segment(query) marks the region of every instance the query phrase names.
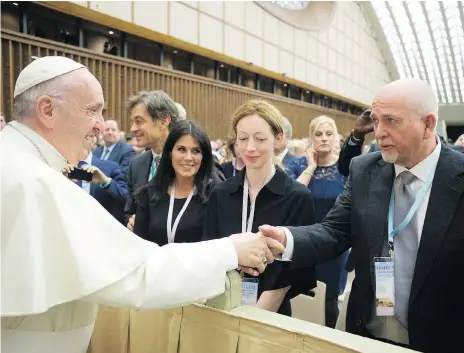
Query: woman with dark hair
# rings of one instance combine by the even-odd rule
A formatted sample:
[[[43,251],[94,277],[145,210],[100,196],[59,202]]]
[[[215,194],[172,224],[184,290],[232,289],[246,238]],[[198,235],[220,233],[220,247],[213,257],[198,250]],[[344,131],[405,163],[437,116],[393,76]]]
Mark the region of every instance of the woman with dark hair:
[[[156,243],[161,246],[169,243],[194,242],[201,241],[203,229],[204,215],[206,205],[212,185],[212,170],[214,164],[212,154],[211,145],[207,135],[198,125],[191,121],[186,120],[175,123],[172,127],[166,141],[156,175],[147,185],[135,193],[135,198],[138,204],[135,220],[134,233],[145,239]]]

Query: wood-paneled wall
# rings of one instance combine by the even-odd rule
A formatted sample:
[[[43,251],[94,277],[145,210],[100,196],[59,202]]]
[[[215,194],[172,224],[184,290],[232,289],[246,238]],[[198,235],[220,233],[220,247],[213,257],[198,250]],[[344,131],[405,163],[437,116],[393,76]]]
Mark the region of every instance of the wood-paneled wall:
[[[12,112],[14,84],[20,72],[31,60],[31,56],[63,55],[82,63],[95,75],[102,85],[106,103],[105,117],[111,117],[119,121],[121,130],[129,131],[130,127],[125,107],[125,99],[141,90],[161,89],[168,93],[174,100],[185,106],[189,119],[195,120],[205,128],[211,138],[225,137],[231,133],[230,116],[239,105],[249,99],[262,98],[274,103],[292,123],[295,137],[307,136],[308,126],[312,118],[325,114],[334,118],[341,133],[346,134],[352,129],[356,117],[349,114],[251,89],[210,79],[118,57],[98,53],[85,49],[2,29],[1,84],[2,89],[1,100],[1,108],[9,121]]]

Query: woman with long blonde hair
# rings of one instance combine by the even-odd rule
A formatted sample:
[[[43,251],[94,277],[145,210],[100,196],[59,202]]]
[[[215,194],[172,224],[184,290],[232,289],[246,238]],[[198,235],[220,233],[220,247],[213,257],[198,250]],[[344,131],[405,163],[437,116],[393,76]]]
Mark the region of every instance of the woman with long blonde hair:
[[[246,166],[228,180],[216,186],[212,191],[205,215],[204,239],[222,238],[235,233],[258,232],[261,225],[289,226],[294,225],[311,225],[314,221],[313,199],[306,187],[288,177],[284,171],[274,165],[274,148],[277,140],[282,138],[283,131],[280,111],[268,102],[261,100],[251,100],[239,107],[233,115],[232,123],[236,138],[236,148]],[[289,270],[282,261],[275,261],[259,276],[254,299],[246,298],[246,304],[255,304],[261,308],[291,316],[290,298],[307,291],[316,285],[313,269]]]
[[[310,144],[306,155],[291,162],[287,167],[286,171],[289,176],[306,186],[311,192],[314,199],[316,223],[320,223],[332,208],[337,198],[343,191],[346,179],[338,170],[338,154],[333,152],[339,144],[337,127],[335,121],[330,117],[323,115],[311,121],[309,129],[309,136]],[[348,252],[338,258],[316,266],[316,279],[327,284],[326,297],[326,325],[334,329],[338,316],[338,296],[343,293],[346,284],[347,274],[345,268]]]

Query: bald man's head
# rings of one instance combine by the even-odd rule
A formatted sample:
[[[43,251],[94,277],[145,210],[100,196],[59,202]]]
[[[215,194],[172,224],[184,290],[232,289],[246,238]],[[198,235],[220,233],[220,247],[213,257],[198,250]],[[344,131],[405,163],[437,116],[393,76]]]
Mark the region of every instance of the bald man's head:
[[[433,150],[437,143],[435,134],[438,118],[438,100],[432,88],[424,81],[413,79],[400,79],[383,86],[373,100],[371,117],[374,121],[376,139],[382,152],[382,156],[386,162],[395,163],[411,168],[427,157]]]
[[[420,115],[425,115],[431,112],[438,120],[438,113],[439,105],[437,97],[431,86],[427,82],[417,79],[407,78],[397,80],[390,83],[381,88],[374,100],[374,104],[376,100],[395,97],[402,98],[404,105]]]

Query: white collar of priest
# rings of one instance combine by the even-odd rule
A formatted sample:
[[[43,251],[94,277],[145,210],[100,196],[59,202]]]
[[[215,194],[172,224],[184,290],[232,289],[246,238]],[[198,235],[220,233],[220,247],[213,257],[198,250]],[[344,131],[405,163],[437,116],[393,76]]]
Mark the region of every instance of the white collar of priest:
[[[90,152],[84,161],[86,164],[91,165],[92,165],[92,162],[93,154],[94,153]]]
[[[65,166],[67,162],[65,158],[47,141],[41,136],[33,130],[25,125],[17,121],[13,121],[9,123],[17,130],[22,134],[38,149],[45,159],[49,166],[58,171],[62,171]]]
[[[440,138],[436,137],[437,141],[437,145],[433,152],[423,160],[415,166],[409,170],[413,174],[420,180],[425,183],[428,175],[432,171],[434,174],[440,156],[441,148],[441,143]],[[395,173],[397,177],[403,171],[407,170],[405,167],[395,164]]]

